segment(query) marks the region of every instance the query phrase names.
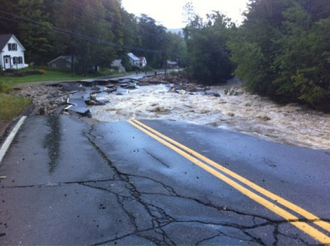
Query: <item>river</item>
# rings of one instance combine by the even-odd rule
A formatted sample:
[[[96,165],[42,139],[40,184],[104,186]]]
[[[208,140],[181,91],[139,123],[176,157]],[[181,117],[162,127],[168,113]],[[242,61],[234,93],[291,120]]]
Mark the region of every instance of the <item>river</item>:
[[[268,140],[286,144],[330,151],[330,114],[323,113],[307,109],[299,105],[291,104],[285,106],[279,105],[265,98],[245,92],[242,88],[230,88],[235,93],[227,93],[229,86],[214,86],[210,88],[211,91],[219,93],[220,97],[198,94],[200,93],[191,94],[181,91],[178,93],[169,93],[169,85],[161,84],[159,85],[142,86],[136,90],[130,90],[128,94],[121,95],[109,94],[108,99],[111,102],[103,106],[91,107],[93,117],[99,121],[104,122],[124,121],[135,119],[161,119],[172,120],[221,128],[240,132]]]

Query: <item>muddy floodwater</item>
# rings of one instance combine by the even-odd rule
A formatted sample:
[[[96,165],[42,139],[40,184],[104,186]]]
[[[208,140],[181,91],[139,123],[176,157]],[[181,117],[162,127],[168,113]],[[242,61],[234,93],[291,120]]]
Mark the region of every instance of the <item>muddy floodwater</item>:
[[[219,93],[221,97],[217,97],[210,95],[204,95],[197,93],[192,94],[184,91],[178,91],[181,93],[169,93],[169,85],[152,85],[150,86],[142,86],[136,90],[130,90],[129,93],[122,95],[109,94],[108,98],[110,102],[104,106],[91,107],[93,118],[103,122],[125,121],[135,119],[163,119],[205,125],[237,131],[276,142],[305,147],[330,151],[330,114],[313,111],[297,105],[292,104],[284,106],[278,105],[265,98],[247,93],[241,88],[234,88],[232,93],[227,93],[229,86],[215,86],[210,88],[211,91]]]

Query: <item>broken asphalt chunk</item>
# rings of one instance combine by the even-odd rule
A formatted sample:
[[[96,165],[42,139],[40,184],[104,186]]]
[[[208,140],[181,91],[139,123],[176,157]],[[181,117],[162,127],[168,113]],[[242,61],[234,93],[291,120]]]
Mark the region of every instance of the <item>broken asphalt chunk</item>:
[[[64,109],[70,111],[77,113],[87,116],[89,116],[91,114],[90,110],[86,107],[82,107],[70,105]]]
[[[89,105],[104,105],[109,102],[109,100],[105,98],[109,95],[105,92],[101,92],[103,93],[99,93],[92,95],[91,94],[90,100],[88,102]]]
[[[81,99],[85,101],[89,100],[90,96],[90,94],[85,92],[78,92],[71,94],[69,98],[70,99]]]
[[[80,91],[86,91],[86,88],[81,86],[80,84],[74,83],[63,83],[59,84],[61,85],[63,90],[71,92]]]
[[[129,84],[125,87],[128,89],[137,89],[140,87],[136,84],[138,83],[133,82],[129,82],[131,83],[127,83]]]

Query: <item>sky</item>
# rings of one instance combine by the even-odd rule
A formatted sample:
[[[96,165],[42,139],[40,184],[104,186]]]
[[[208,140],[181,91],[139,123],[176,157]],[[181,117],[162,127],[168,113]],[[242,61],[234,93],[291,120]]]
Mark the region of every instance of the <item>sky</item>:
[[[183,28],[185,26],[183,14],[183,7],[189,0],[128,0],[122,0],[122,5],[127,12],[135,14],[136,16],[140,16],[141,14],[145,14],[157,21],[157,23],[162,25],[169,29]],[[242,14],[246,9],[246,5],[249,0],[190,0],[194,7],[195,12],[201,17],[205,18],[206,14],[210,13],[214,10],[218,11],[224,14],[228,17],[231,18],[234,23],[240,24],[243,19]]]

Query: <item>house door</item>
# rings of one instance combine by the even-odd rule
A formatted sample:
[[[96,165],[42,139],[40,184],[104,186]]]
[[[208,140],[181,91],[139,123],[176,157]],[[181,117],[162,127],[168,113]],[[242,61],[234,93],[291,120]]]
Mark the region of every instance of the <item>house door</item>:
[[[10,69],[11,67],[11,61],[10,56],[4,56],[4,68],[6,69]]]

